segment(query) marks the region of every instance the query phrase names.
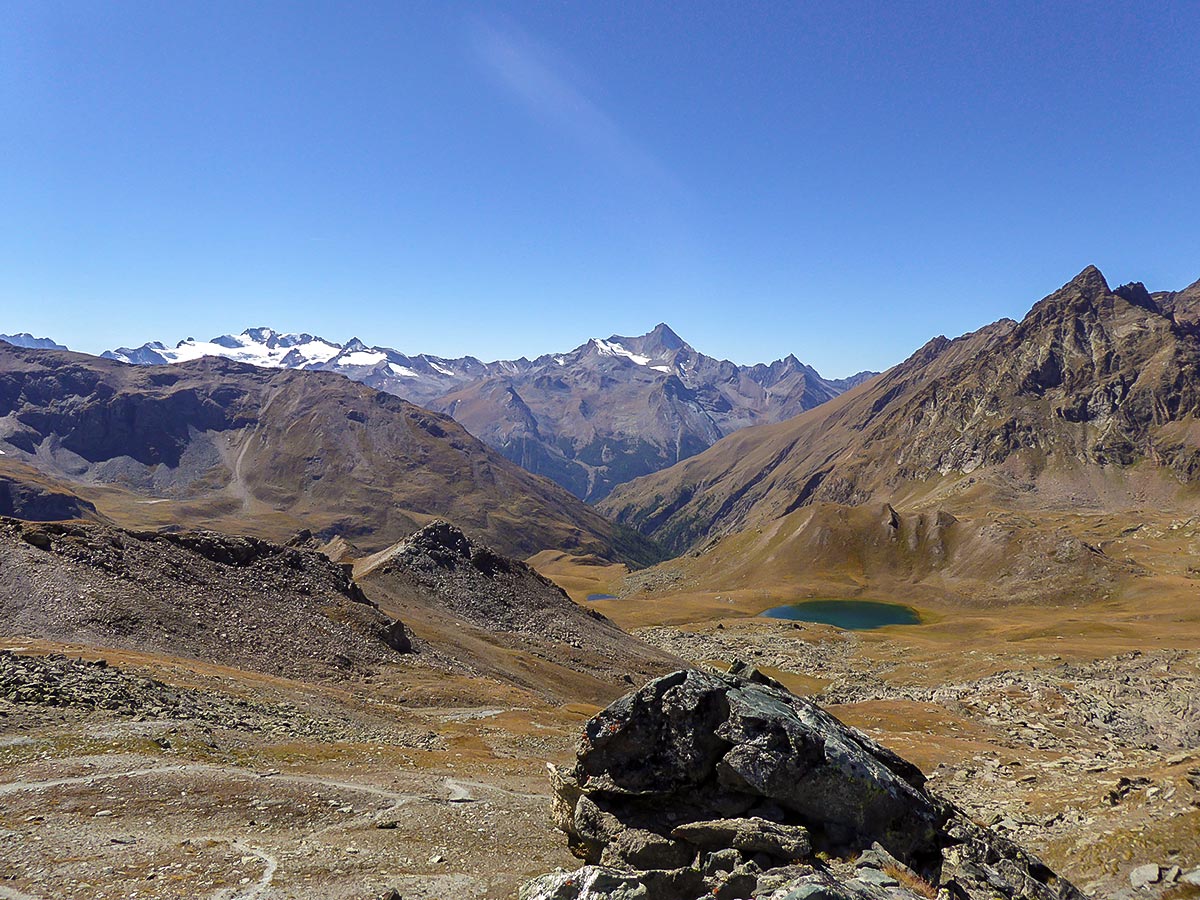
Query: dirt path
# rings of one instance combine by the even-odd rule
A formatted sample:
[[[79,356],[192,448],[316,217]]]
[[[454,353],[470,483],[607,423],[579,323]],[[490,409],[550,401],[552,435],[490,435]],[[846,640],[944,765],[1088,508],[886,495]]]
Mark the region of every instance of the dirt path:
[[[264,872],[256,884],[248,888],[233,891],[228,900],[255,900],[263,895],[269,888],[279,865],[279,860],[273,855],[262,850],[239,841],[233,841],[232,847],[245,855],[255,856],[264,862],[265,866]],[[227,893],[223,891],[216,894],[212,900],[225,900]]]
[[[129,770],[33,781],[21,780],[0,784],[0,796],[29,791],[38,791],[63,786],[90,785],[103,781],[163,774],[187,775],[206,774],[237,777],[249,780],[268,780],[272,782],[305,786],[316,786],[358,793],[393,801],[393,807],[412,801],[434,801],[465,802],[474,798],[461,796],[470,789],[500,794],[520,799],[535,800],[545,799],[543,794],[515,791],[484,782],[464,779],[443,779],[449,797],[437,797],[422,793],[401,792],[357,782],[352,782],[312,775],[257,772],[241,768],[203,763],[189,763],[166,766],[147,767]]]

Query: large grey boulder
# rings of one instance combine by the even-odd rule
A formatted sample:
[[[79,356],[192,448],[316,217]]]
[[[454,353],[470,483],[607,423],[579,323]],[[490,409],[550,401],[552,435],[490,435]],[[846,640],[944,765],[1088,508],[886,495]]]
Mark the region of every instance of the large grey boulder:
[[[575,854],[591,864],[575,873],[558,873],[532,881],[521,895],[528,900],[581,900],[646,896],[658,900],[765,898],[776,900],[942,897],[948,900],[1082,900],[1078,890],[1012,842],[974,823],[952,804],[926,790],[924,776],[916,767],[808,701],[751,672],[748,676],[679,670],[626,695],[589,721],[577,747],[577,762],[571,770],[550,769],[555,795],[554,818]]]

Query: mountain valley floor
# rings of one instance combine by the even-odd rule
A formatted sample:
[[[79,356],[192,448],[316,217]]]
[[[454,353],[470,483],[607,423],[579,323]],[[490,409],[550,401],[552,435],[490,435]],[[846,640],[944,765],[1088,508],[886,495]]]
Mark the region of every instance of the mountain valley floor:
[[[576,735],[603,698],[570,702],[478,672],[450,671],[412,659],[339,681],[265,675],[168,656],[9,638],[0,645],[0,708],[0,898],[34,898],[379,898],[394,889],[404,900],[511,897],[531,875],[577,864],[549,820],[551,792],[544,765],[572,760]],[[1190,898],[1200,890],[1168,879],[1200,866],[1200,611],[1187,570],[1133,579],[1105,599],[1053,606],[992,604],[965,609],[924,590],[891,583],[886,599],[914,604],[929,624],[849,634],[827,626],[755,618],[767,606],[831,588],[833,575],[802,584],[716,591],[684,562],[635,573],[591,558],[546,553],[531,561],[581,603],[589,593],[611,593],[619,599],[587,603],[647,642],[698,665],[727,666],[734,658],[750,662],[921,766],[936,789],[966,808],[975,819],[1013,837],[1093,896]],[[1160,883],[1134,891],[1129,873],[1143,864],[1161,865]]]

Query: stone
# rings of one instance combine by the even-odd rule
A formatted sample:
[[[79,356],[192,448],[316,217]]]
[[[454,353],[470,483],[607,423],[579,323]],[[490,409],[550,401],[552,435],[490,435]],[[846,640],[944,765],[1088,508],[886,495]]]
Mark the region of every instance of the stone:
[[[764,801],[779,807],[792,819],[788,824],[817,823],[827,844],[859,850],[878,840],[899,858],[921,854],[933,845],[946,813],[941,804],[923,790],[924,775],[859,731],[846,727],[812,703],[781,688],[731,676],[681,671],[654,681],[641,690],[625,696],[589,722],[573,778],[578,789],[621,820],[664,833],[674,828],[661,814],[672,807],[686,820],[740,818]]]
[[[622,900],[650,900],[651,895],[636,875],[598,866],[586,866],[573,872],[560,871],[535,878],[520,889],[518,900]]]
[[[731,872],[743,863],[742,854],[735,849],[730,848],[715,851],[704,855],[700,867],[704,875],[712,875],[718,872]]]
[[[855,864],[856,868],[867,868],[882,869],[902,865],[877,843],[861,853]]]
[[[1084,900],[1082,893],[1008,838],[973,822],[963,811],[929,791],[919,769],[814,705],[745,668],[744,676],[680,670],[619,699],[586,724],[572,769],[550,767],[554,822],[566,833],[570,849],[589,864],[575,871],[540,876],[522,888],[521,900],[600,900],[604,898],[763,900],[917,900],[927,893],[918,880],[938,885],[939,895],[966,900]],[[823,854],[810,865],[795,864],[809,858],[815,845]]]
[[[1130,872],[1129,879],[1131,885],[1134,889],[1145,888],[1152,884],[1158,883],[1161,877],[1161,870],[1158,864],[1145,864],[1135,868]]]
[[[798,825],[781,825],[756,816],[749,818],[709,820],[684,824],[672,830],[672,836],[702,849],[729,847],[749,855],[761,853],[787,860],[806,858],[812,850],[807,829]]]
[[[899,881],[893,876],[881,870],[872,868],[864,868],[859,870],[856,878],[860,881],[882,887],[890,887],[899,885]]]
[[[24,541],[38,549],[49,551],[52,547],[51,537],[43,531],[30,530],[22,532],[21,536]]]

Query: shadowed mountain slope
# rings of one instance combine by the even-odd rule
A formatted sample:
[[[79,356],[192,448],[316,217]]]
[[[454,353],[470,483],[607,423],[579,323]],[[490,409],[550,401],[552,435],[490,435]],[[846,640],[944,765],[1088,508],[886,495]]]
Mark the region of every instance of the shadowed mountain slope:
[[[1200,467],[1200,342],[1187,316],[1195,306],[1196,284],[1180,293],[1151,295],[1135,283],[1111,291],[1098,269],[1090,266],[1064,287],[1037,303],[1020,324],[1006,319],[954,340],[937,337],[888,373],[788,422],[737,432],[691,460],[618,488],[600,507],[676,551],[737,530],[776,519],[815,501],[858,504],[874,499],[907,504],[941,504],[952,510],[990,505],[1111,508],[1170,500],[1187,487]]]
[[[305,526],[326,539],[340,534],[368,550],[385,547],[437,516],[450,518],[505,552],[523,556],[548,547],[571,547],[645,563],[656,558],[656,549],[639,536],[616,527],[562,489],[519,468],[479,442],[450,419],[331,373],[263,369],[212,357],[171,367],[139,367],[72,353],[0,347],[0,458],[25,464],[71,490],[121,526],[143,528],[183,523],[281,540]]]

